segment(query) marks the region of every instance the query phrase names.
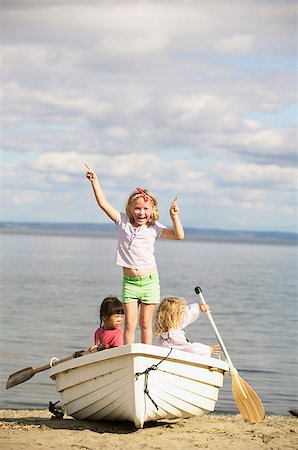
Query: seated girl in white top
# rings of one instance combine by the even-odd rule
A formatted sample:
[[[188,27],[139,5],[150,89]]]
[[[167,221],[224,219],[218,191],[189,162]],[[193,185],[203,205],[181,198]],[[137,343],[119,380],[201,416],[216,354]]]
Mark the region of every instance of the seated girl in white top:
[[[200,311],[205,312],[209,310],[208,305],[195,303],[188,305],[185,299],[181,297],[166,297],[160,304],[156,314],[155,325],[155,333],[157,336],[158,345],[164,347],[169,347],[201,355],[211,356],[220,354],[221,350],[219,345],[207,345],[196,342],[190,343],[186,338],[184,330],[187,326],[197,320],[200,314]]]

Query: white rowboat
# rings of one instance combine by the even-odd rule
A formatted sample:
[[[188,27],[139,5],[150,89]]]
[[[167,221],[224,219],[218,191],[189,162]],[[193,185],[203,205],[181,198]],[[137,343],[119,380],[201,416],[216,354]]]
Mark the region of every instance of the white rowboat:
[[[203,415],[214,410],[218,396],[219,388],[223,386],[223,376],[229,369],[227,363],[216,358],[195,355],[184,351],[173,350],[152,345],[140,344],[130,344],[123,346],[89,354],[63,362],[55,364],[50,370],[50,377],[55,380],[57,388],[61,395],[67,414],[77,419],[97,421],[101,420],[122,421],[129,421],[134,423],[136,428],[142,428],[145,422],[164,419],[185,418]]]

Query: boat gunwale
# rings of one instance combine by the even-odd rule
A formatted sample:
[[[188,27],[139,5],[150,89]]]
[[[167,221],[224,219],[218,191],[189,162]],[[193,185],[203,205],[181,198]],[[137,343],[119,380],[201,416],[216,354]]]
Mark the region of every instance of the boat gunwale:
[[[183,364],[196,366],[207,367],[211,370],[222,372],[228,372],[229,368],[227,362],[222,360],[211,357],[198,355],[187,352],[174,349],[170,352],[170,349],[153,345],[137,343],[122,346],[88,354],[63,362],[59,363],[59,361],[50,368],[50,376],[53,380],[57,374],[86,365],[103,362],[120,357],[144,357],[150,359],[157,358],[177,361]]]

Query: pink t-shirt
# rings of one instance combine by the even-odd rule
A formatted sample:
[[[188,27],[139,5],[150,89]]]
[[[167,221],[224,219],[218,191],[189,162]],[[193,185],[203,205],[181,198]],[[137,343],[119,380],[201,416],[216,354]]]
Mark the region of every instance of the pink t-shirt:
[[[163,231],[166,227],[160,223],[156,222],[151,226],[144,225],[136,231],[130,222],[126,213],[119,213],[116,223],[118,226],[118,245],[116,255],[116,264],[124,267],[142,269],[148,269],[157,267],[154,255],[154,246],[156,238],[160,237]]]
[[[94,344],[99,346],[102,342],[106,348],[118,347],[124,345],[123,330],[122,328],[119,328],[111,330],[107,330],[101,327],[95,331],[94,336]]]

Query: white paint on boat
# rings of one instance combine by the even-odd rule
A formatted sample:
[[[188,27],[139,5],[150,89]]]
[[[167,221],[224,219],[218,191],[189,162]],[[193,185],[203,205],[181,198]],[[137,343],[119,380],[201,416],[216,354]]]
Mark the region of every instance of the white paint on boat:
[[[222,386],[224,373],[229,370],[226,362],[210,357],[201,356],[173,349],[169,355],[169,349],[152,345],[140,344],[130,344],[124,346],[85,355],[53,366],[50,371],[50,377],[55,380],[57,388],[61,395],[67,414],[77,419],[92,420],[96,421],[103,420],[132,421],[137,428],[142,428],[145,422],[164,419],[183,418],[203,415],[214,410],[219,390]]]

